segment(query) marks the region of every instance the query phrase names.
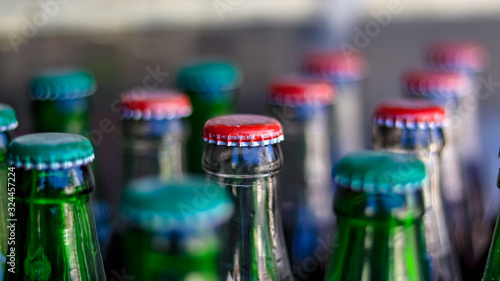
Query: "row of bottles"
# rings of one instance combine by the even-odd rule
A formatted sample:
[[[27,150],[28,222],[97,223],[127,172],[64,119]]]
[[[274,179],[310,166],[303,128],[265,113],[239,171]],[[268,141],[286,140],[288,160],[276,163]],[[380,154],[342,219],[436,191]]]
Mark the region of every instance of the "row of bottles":
[[[304,58],[301,75],[278,78],[269,85],[266,97],[270,117],[247,114],[232,114],[236,88],[242,83],[242,72],[232,63],[214,62],[189,65],[178,73],[178,90],[168,89],[124,93],[120,99],[122,159],[124,179],[115,220],[101,192],[91,198],[92,190],[102,190],[99,172],[94,183],[94,151],[89,139],[89,97],[97,90],[94,78],[86,71],[70,69],[42,73],[33,80],[30,87],[36,129],[39,133],[14,138],[12,132],[18,124],[12,107],[0,104],[0,169],[2,174],[1,193],[0,253],[6,258],[3,265],[4,280],[110,280],[123,276],[143,281],[186,280],[476,280],[482,275],[481,262],[486,256],[492,230],[484,221],[477,162],[477,118],[473,110],[463,110],[466,97],[474,94],[474,76],[485,67],[485,52],[477,43],[438,43],[429,48],[428,57],[432,68],[409,71],[402,76],[403,98],[379,102],[373,114],[372,152],[364,149],[362,98],[357,84],[367,73],[367,63],[360,55],[341,51],[313,53]],[[497,242],[495,237],[485,275],[490,280],[497,280],[495,263]],[[7,243],[14,234],[15,248]],[[193,173],[205,173],[206,179],[201,178]]]

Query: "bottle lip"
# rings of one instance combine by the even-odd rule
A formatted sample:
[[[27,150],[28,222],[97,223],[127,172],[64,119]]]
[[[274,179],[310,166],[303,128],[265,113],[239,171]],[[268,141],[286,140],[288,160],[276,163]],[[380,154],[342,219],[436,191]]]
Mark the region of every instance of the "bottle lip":
[[[120,101],[120,118],[128,120],[167,120],[185,118],[192,114],[192,107],[189,97],[185,94],[167,89],[163,89],[159,90],[136,93],[132,91],[127,92],[122,95]]]
[[[474,41],[439,41],[431,44],[427,47],[426,54],[427,60],[430,65],[436,68],[444,70],[464,72],[479,72],[484,70],[488,63],[488,59],[487,52],[483,46],[479,43]]]
[[[278,143],[284,140],[283,130],[281,124],[275,119],[267,116],[246,114],[236,114],[217,117],[209,120],[205,123],[203,131],[203,140],[211,144],[226,146],[252,147],[270,145]]]
[[[445,117],[446,117],[444,108],[436,104],[424,100],[408,99],[391,99],[378,103],[372,117],[374,124],[391,128],[415,130],[413,129],[442,128],[444,125]]]
[[[13,108],[10,106],[6,104],[2,103],[0,103],[0,132],[10,131],[13,130],[18,127],[18,122],[16,114]]]
[[[472,85],[469,79],[461,74],[454,72],[436,70],[422,69],[415,69],[404,72],[401,79],[403,91],[410,96],[427,97],[450,98],[462,96],[469,93],[472,93]]]
[[[7,152],[7,162],[14,167],[18,168],[42,170],[51,169],[55,170],[60,169],[67,169],[87,164],[93,161],[95,157],[93,148],[89,140],[83,136],[64,133],[41,133],[22,136],[14,139],[8,147]]]
[[[69,67],[60,68],[46,69],[41,71],[33,77],[30,84],[29,93],[32,100],[42,101],[47,100],[64,100],[84,98],[92,95],[95,93],[97,86],[96,82],[92,74],[88,70]]]
[[[289,106],[293,107],[298,106],[319,106],[332,104],[335,98],[335,94],[334,87],[329,83],[322,81],[301,77],[287,76],[289,77],[283,77],[276,79],[270,84],[267,96],[268,103],[284,106]]]
[[[353,50],[331,50],[329,51],[319,51],[311,52],[305,55],[302,62],[302,68],[303,72],[306,76],[318,79],[324,79],[328,81],[333,81],[342,82],[359,80],[364,78],[368,72],[368,64],[365,58],[361,54],[357,53]]]

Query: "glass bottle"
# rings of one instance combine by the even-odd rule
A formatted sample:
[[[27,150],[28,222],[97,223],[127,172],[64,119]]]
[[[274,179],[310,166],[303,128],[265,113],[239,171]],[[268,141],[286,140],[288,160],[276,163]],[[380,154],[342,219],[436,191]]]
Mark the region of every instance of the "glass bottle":
[[[14,139],[8,148],[7,158],[15,178],[15,189],[12,194],[15,205],[14,214],[9,208],[9,216],[16,219],[13,231],[15,235],[14,242],[9,249],[15,256],[15,268],[8,264],[5,277],[7,281],[31,280],[44,281],[54,280],[63,281],[105,281],[105,276],[94,222],[89,201],[90,194],[94,189],[94,180],[89,163],[95,158],[90,140],[78,135],[59,133],[43,133],[24,136]]]
[[[351,152],[359,151],[367,146],[367,136],[364,135],[363,120],[363,98],[359,82],[367,75],[368,69],[367,63],[363,57],[352,50],[334,50],[330,51],[320,51],[307,54],[304,58],[302,64],[302,70],[305,76],[316,79],[321,79],[333,84],[337,93],[333,111],[332,120],[334,131],[332,143],[333,150],[333,159],[338,159],[344,155]]]
[[[121,219],[124,227],[123,236],[123,245],[127,274],[141,281],[188,281],[192,280],[207,281],[217,281],[219,251],[221,243],[217,232],[221,227],[232,215],[234,209],[231,200],[228,195],[215,184],[209,184],[202,178],[185,177],[181,179],[171,179],[167,181],[158,177],[151,177],[133,181],[128,185],[122,197],[121,204]]]
[[[482,280],[487,281],[500,281],[500,267],[498,266],[500,263],[500,216],[498,216],[493,235],[491,243],[484,273]],[[497,179],[497,187],[500,188],[500,168],[499,173]],[[500,156],[500,150],[499,152],[499,158]]]
[[[187,146],[187,155],[188,171],[191,173],[203,174],[201,161],[204,145],[197,132],[202,132],[203,126],[207,120],[215,117],[232,113],[234,109],[234,104],[236,96],[236,90],[242,82],[242,74],[239,68],[232,63],[224,61],[206,61],[186,65],[179,73],[177,77],[177,86],[184,92],[188,94],[191,100],[193,108],[193,113],[189,118],[191,129],[194,134],[188,139]]]
[[[459,258],[460,266],[464,280],[478,279],[482,271],[479,264],[479,254],[484,246],[476,243],[474,237],[480,235],[478,232],[488,232],[490,228],[481,222],[474,219],[474,202],[482,201],[480,193],[469,188],[464,178],[465,168],[460,160],[460,149],[459,140],[463,134],[468,134],[461,129],[459,102],[464,95],[470,85],[469,81],[459,74],[455,73],[429,70],[413,70],[406,72],[403,76],[403,90],[408,96],[429,100],[445,107],[447,116],[445,122],[444,132],[446,143],[442,152],[442,167],[443,196],[445,203],[445,213],[454,248]]]
[[[0,281],[3,280],[8,246],[8,242],[9,234],[7,226],[8,226],[8,198],[8,166],[6,160],[6,156],[7,148],[14,136],[13,131],[17,128],[18,124],[17,117],[13,108],[6,104],[0,103],[0,180],[0,254]]]
[[[455,122],[458,135],[457,144],[464,177],[465,185],[470,195],[468,198],[471,218],[475,226],[479,231],[473,233],[474,253],[476,259],[480,264],[477,274],[483,273],[483,268],[488,252],[488,248],[491,238],[495,217],[489,214],[485,214],[486,208],[484,199],[495,195],[490,193],[486,187],[481,174],[481,163],[485,162],[482,156],[480,135],[481,125],[479,111],[479,102],[484,99],[483,95],[488,91],[492,91],[488,84],[479,85],[478,75],[485,70],[488,64],[488,53],[480,43],[473,41],[439,41],[431,44],[427,49],[426,58],[429,65],[436,69],[458,73],[469,80],[470,85],[464,89],[464,95],[458,98],[457,118]]]
[[[449,231],[447,227],[445,214],[440,171],[441,159],[441,152],[445,142],[443,128],[445,116],[444,108],[426,101],[404,99],[399,100],[391,100],[379,103],[373,114],[374,129],[373,138],[373,145],[375,150],[383,150],[411,154],[415,156],[425,164],[429,181],[422,186],[425,207],[424,222],[427,248],[430,262],[432,280],[461,280],[459,268],[451,244]]]
[[[35,126],[35,131],[40,133],[45,132],[56,132],[76,134],[91,138],[90,132],[91,128],[90,121],[90,102],[89,98],[96,92],[97,84],[92,74],[88,70],[73,68],[54,68],[43,70],[33,76],[29,88],[29,94],[32,101],[32,115]],[[105,196],[104,192],[102,188],[97,190],[92,196],[92,200],[93,210],[96,221],[99,239],[102,249],[105,251],[110,238],[112,227],[110,206]],[[100,175],[99,171],[96,167],[96,162],[91,163],[99,186],[104,186],[100,182]]]
[[[284,133],[287,137],[287,141],[281,144],[286,160],[283,166],[279,187],[285,239],[292,266],[292,270],[296,280],[323,280],[329,250],[324,248],[332,239],[334,227],[334,217],[330,209],[332,205],[333,189],[331,184],[330,133],[329,119],[332,103],[334,99],[334,90],[330,84],[303,78],[289,78],[276,79],[269,88],[267,99],[270,105],[272,114],[283,124]]]
[[[204,126],[203,137],[207,143],[203,156],[203,167],[210,180],[218,184],[223,190],[229,194],[235,204],[235,214],[229,221],[226,228],[222,232],[222,240],[226,241],[221,250],[219,280],[293,280],[286,252],[279,209],[279,202],[277,194],[277,175],[283,164],[281,149],[279,144],[283,139],[282,127],[279,122],[272,118],[258,115],[229,115],[210,119]]]
[[[164,89],[139,94],[131,92],[125,94],[121,97],[122,141],[124,153],[124,186],[132,179],[153,175],[158,175],[164,178],[181,177],[185,170],[185,140],[187,136],[187,129],[184,122],[184,118],[190,115],[192,110],[190,101],[187,95]]]
[[[431,280],[425,241],[425,234],[423,221],[424,207],[422,187],[425,181],[426,173],[424,164],[415,157],[408,154],[374,151],[364,151],[348,155],[340,160],[334,169],[334,182],[336,186],[334,204],[337,220],[336,234],[332,246],[332,255],[326,277],[326,281],[365,280],[381,281],[388,280]]]

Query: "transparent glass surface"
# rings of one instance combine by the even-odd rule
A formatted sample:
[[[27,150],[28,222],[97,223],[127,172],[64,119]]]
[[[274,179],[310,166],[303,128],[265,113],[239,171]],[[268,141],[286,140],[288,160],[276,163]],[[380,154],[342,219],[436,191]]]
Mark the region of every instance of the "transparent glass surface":
[[[287,251],[290,256],[293,274],[296,280],[322,280],[329,255],[329,245],[333,237],[335,222],[332,210],[333,198],[333,187],[331,183],[330,137],[331,133],[329,119],[331,106],[323,106],[291,107],[280,106],[272,106],[271,111],[283,125],[285,140],[281,145],[285,157],[283,167],[280,176],[279,190]]]
[[[226,190],[235,203],[235,214],[221,231],[221,238],[224,243],[221,249],[219,280],[293,280],[286,252],[277,193],[277,173],[283,165],[281,150],[279,144],[256,147],[231,147],[208,144],[205,149],[203,157],[203,168],[208,174],[209,179],[219,185],[222,189]]]
[[[89,202],[89,196],[94,188],[94,181],[91,169],[87,164],[70,169],[50,170],[31,170],[15,169],[16,188],[15,193],[15,216],[17,220],[15,227],[15,252],[16,268],[15,273],[7,272],[4,280],[13,281],[73,281],[77,280],[86,281],[106,281],[96,232],[95,225]]]
[[[8,165],[6,161],[6,153],[7,147],[11,140],[13,139],[14,135],[12,131],[7,131],[5,132],[0,132],[0,280],[3,280],[6,258],[8,248],[8,244],[9,232],[7,227],[8,225],[7,218],[8,220],[8,204],[9,202],[7,198],[8,196],[8,169]]]
[[[429,180],[423,187],[425,209],[424,220],[426,244],[429,256],[432,278],[431,280],[462,280],[460,272],[452,245],[444,208],[444,200],[442,194],[443,189],[441,181],[440,156],[444,143],[444,134],[441,128],[411,129],[388,128],[388,127],[374,125],[374,132],[373,145],[375,150],[386,150],[396,152],[408,153],[416,156],[425,164]]]

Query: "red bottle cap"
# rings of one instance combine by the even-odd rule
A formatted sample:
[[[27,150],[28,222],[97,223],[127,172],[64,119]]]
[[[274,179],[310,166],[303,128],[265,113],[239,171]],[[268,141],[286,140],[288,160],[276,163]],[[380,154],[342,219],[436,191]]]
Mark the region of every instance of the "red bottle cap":
[[[268,99],[270,103],[286,106],[303,106],[326,105],[333,103],[335,93],[333,87],[329,83],[302,78],[299,77],[295,78],[290,77],[288,78],[281,78],[271,83],[268,95]]]
[[[408,99],[393,99],[378,104],[373,115],[373,120],[377,125],[391,128],[394,127],[399,129],[403,128],[410,129],[420,129],[442,127],[445,119],[445,109],[442,107],[433,103],[422,100]]]
[[[337,82],[344,82],[362,79],[366,74],[368,69],[367,62],[362,55],[351,52],[337,50],[326,52],[314,52],[306,55],[303,60],[302,64],[302,68],[305,74],[309,77]]]
[[[192,113],[192,109],[189,97],[185,94],[167,90],[156,90],[158,91],[142,92],[138,93],[130,92],[122,95],[120,102],[121,108],[121,116],[123,119],[146,120],[167,120],[180,118],[188,116]]]
[[[240,115],[229,115],[217,117],[209,120],[205,123],[203,133],[204,142],[205,141],[211,144],[229,146],[263,146],[278,143],[284,139],[281,124],[274,118],[258,115],[250,115],[242,114]]]
[[[444,41],[442,42],[436,42],[428,47],[426,56],[429,63],[434,67],[444,70],[454,71],[477,72],[484,70],[487,63],[487,53],[483,46],[476,42],[471,41],[457,42],[448,42]]]
[[[405,93],[415,96],[444,97],[450,97],[462,95],[470,92],[471,86],[469,79],[459,73],[428,70],[412,70],[403,74],[402,79],[402,86]]]

